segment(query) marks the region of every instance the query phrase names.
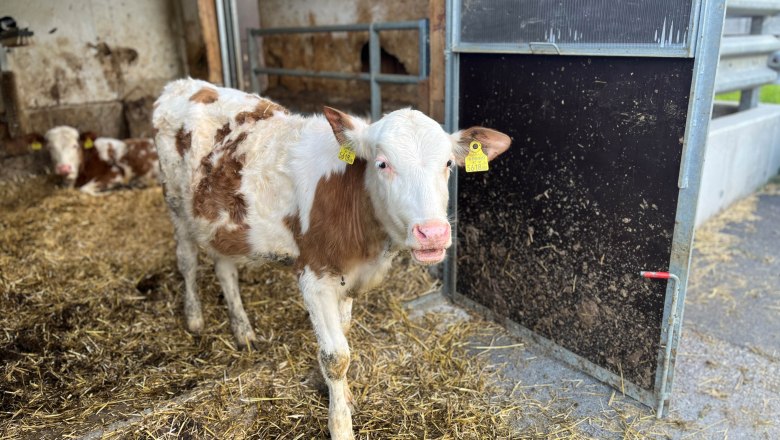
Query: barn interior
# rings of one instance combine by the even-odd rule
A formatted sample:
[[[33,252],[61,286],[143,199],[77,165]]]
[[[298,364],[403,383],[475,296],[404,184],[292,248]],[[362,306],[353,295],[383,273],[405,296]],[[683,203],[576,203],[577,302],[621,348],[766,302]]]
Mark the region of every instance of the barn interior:
[[[63,124],[117,138],[151,136],[151,108],[165,82],[187,76],[262,94],[297,112],[316,112],[325,104],[367,117],[371,109],[371,82],[260,74],[252,81],[251,66],[361,74],[371,70],[369,31],[274,35],[252,40],[247,30],[429,19],[428,77],[416,84],[382,84],[382,111],[411,106],[445,122],[444,0],[354,1],[253,0],[79,1],[12,0],[3,4],[0,16],[14,17],[16,32],[0,43],[0,381],[0,438],[326,438],[328,401],[309,377],[316,362],[315,340],[291,268],[280,266],[249,267],[241,271],[242,296],[261,342],[253,351],[236,349],[219,287],[205,257],[199,273],[208,331],[197,337],[186,332],[181,315],[181,280],[176,269],[172,229],[159,187],[124,189],[97,198],[57,186],[47,153],[23,138]],[[440,277],[401,258],[385,284],[356,301],[351,342],[354,359],[348,375],[359,404],[353,418],[358,438],[667,438],[775,437],[780,431],[778,341],[777,250],[765,244],[777,242],[778,185],[776,181],[698,228],[686,313],[692,328],[684,334],[679,351],[678,401],[668,419],[656,420],[654,410],[562,363],[541,348],[470,309],[461,308],[435,294],[442,288]],[[420,75],[419,40],[416,31],[382,31],[379,58],[383,75]],[[226,64],[220,17],[233,13],[240,63]],[[740,324],[736,335],[730,320],[749,324],[752,308],[761,310],[763,325]],[[655,352],[657,340],[642,347]],[[587,306],[571,313],[588,315]],[[517,233],[526,241],[528,227]]]
[[[4,159],[30,152],[26,145],[15,145],[15,140],[31,133],[43,133],[57,125],[68,125],[105,136],[119,138],[151,136],[151,106],[165,84],[175,78],[190,77],[250,90],[252,83],[249,72],[250,59],[259,66],[357,74],[369,71],[369,32],[281,35],[268,36],[251,49],[247,29],[257,29],[415,20],[430,17],[429,10],[443,10],[443,1],[401,1],[382,4],[370,1],[236,1],[234,11],[218,10],[216,2],[188,0],[124,2],[92,0],[85,2],[12,1],[5,5],[2,13],[19,21],[18,26],[34,33],[28,38],[10,38],[3,46],[0,138],[5,146],[0,153]],[[295,111],[316,112],[325,104],[361,115],[369,113],[369,84],[365,81],[267,75],[258,75],[256,91]],[[436,84],[383,84],[384,110],[415,106],[443,122],[443,54],[440,48],[430,62]],[[382,73],[415,75],[419,73],[418,33],[407,31],[381,32],[380,60]],[[230,70],[222,60],[218,19],[232,12],[236,19],[236,50],[242,59]],[[4,162],[3,174],[26,173],[36,166],[42,171],[43,165],[29,157]],[[443,42],[443,28],[432,39]],[[443,12],[437,12],[439,22],[443,21]]]

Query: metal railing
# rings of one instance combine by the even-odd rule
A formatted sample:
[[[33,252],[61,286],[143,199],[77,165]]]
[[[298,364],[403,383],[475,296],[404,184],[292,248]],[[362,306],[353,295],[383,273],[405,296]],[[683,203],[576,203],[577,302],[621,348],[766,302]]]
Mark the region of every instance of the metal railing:
[[[258,75],[262,74],[286,76],[298,76],[345,80],[361,80],[370,82],[371,104],[371,116],[373,120],[378,120],[381,115],[381,83],[408,84],[416,84],[428,77],[428,19],[422,19],[416,21],[384,22],[365,24],[336,25],[328,26],[275,28],[265,29],[248,29],[249,35],[248,48],[250,53],[251,85],[254,92],[259,93]],[[269,67],[258,67],[256,57],[257,49],[256,37],[272,35],[316,33],[331,33],[334,32],[369,32],[369,73],[342,72],[336,71],[318,71]],[[392,30],[418,30],[418,49],[419,71],[418,75],[390,74],[381,73],[381,50],[379,32]]]
[[[780,0],[728,0],[726,13],[728,18],[727,24],[732,28],[744,27],[743,35],[724,35],[721,42],[720,57],[715,86],[715,93],[723,93],[735,91],[741,91],[739,106],[740,111],[756,107],[758,103],[761,86],[777,82],[780,78],[780,39],[764,25],[767,19],[780,13]]]

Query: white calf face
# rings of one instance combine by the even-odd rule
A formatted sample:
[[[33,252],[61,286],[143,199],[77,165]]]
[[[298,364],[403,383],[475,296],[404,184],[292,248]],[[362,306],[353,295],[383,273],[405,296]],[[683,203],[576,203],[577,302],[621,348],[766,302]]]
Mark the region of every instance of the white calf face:
[[[340,143],[348,143],[355,151],[357,155],[367,161],[366,184],[378,218],[395,244],[410,249],[415,260],[424,264],[434,264],[443,260],[446,249],[452,244],[450,223],[447,216],[448,194],[448,181],[454,166],[461,165],[468,150],[468,144],[475,139],[469,136],[475,133],[483,145],[483,150],[491,160],[507,149],[510,143],[509,137],[493,130],[477,127],[451,135],[446,133],[438,123],[418,111],[407,109],[395,111],[370,125],[335,110],[326,109],[326,115]]]
[[[70,186],[76,179],[82,158],[78,131],[71,127],[61,126],[50,129],[45,135],[47,148],[51,156],[54,168],[54,173],[63,177]]]

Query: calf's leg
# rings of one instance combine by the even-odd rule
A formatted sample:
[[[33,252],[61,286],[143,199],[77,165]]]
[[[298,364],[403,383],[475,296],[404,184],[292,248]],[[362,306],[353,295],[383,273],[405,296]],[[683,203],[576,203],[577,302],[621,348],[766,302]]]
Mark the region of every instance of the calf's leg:
[[[345,297],[339,299],[339,316],[343,332],[347,334],[351,328],[352,308],[353,298]]]
[[[243,349],[256,342],[256,336],[244,309],[240,295],[238,284],[238,273],[236,265],[231,259],[217,257],[216,260],[216,274],[220,283],[227,306],[232,330],[238,346]]]
[[[346,375],[350,360],[350,351],[342,323],[342,294],[337,287],[338,281],[327,277],[321,278],[306,267],[301,275],[299,283],[303,296],[305,306],[308,311],[319,345],[319,361],[321,370],[329,391],[329,413],[328,424],[332,440],[350,440],[354,438],[348,397],[349,393]]]
[[[197,282],[198,250],[197,246],[190,238],[181,222],[174,220],[176,243],[176,250],[178,269],[184,279],[184,308],[186,323],[188,330],[196,334],[202,332],[204,325],[204,321],[202,315],[201,305],[198,293]]]
[[[345,296],[339,300],[339,317],[343,333],[348,334],[351,327],[351,314],[353,299]],[[308,376],[309,384],[320,393],[324,395],[328,392],[328,387],[322,374],[321,368],[318,364],[309,372]],[[345,386],[345,397],[351,410],[354,410],[354,398],[348,386]]]

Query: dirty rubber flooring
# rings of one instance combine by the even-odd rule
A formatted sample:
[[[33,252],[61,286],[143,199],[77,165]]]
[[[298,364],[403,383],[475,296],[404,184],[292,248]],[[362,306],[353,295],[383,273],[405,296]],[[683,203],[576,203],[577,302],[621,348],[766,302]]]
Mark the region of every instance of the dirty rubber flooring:
[[[731,207],[720,217],[702,227],[702,238],[694,253],[681,342],[679,348],[670,417],[656,421],[653,411],[590,377],[544,355],[532,342],[506,335],[485,336],[482,345],[500,347],[476,353],[489,356],[492,364],[503,367],[504,387],[523,407],[523,416],[515,422],[518,438],[591,438],[754,439],[779,439],[780,432],[780,176],[747,200]],[[440,302],[431,309],[460,311],[455,307]]]

